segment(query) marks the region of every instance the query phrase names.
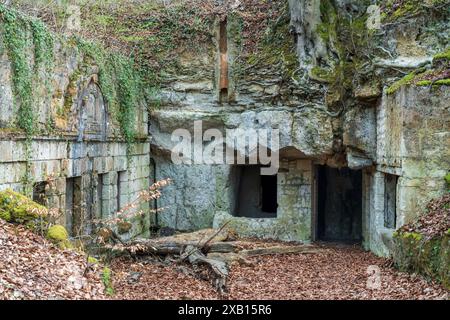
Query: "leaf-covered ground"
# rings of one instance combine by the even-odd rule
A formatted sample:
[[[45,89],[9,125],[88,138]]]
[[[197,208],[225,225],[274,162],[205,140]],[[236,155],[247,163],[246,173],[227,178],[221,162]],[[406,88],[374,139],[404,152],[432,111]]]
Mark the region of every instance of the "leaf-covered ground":
[[[214,290],[207,271],[195,272],[187,265],[141,260],[137,261],[122,259],[114,260],[111,265],[114,291],[113,297],[105,295],[101,277],[101,266],[93,266],[87,267],[86,256],[74,251],[60,250],[43,238],[27,230],[23,227],[10,224],[0,220],[0,299],[193,299],[386,299],[448,299],[448,293],[441,286],[428,282],[421,277],[398,272],[389,266],[386,259],[378,258],[356,246],[346,246],[317,244],[320,250],[313,254],[297,254],[255,257],[249,259],[249,264],[232,266],[228,283],[228,293],[222,297]],[[377,289],[367,288],[368,266],[377,266],[380,271],[381,288]],[[267,242],[268,246],[276,242]],[[376,281],[368,281],[373,285]]]
[[[357,246],[322,245],[325,249],[315,254],[298,254],[271,256],[263,256],[251,259],[251,265],[236,265],[232,268],[228,284],[229,292],[223,296],[218,295],[207,280],[193,277],[190,273],[188,267],[184,267],[150,263],[119,260],[114,263],[115,281],[116,299],[255,299],[448,299],[448,292],[439,285],[428,282],[421,277],[398,272],[389,266],[389,261],[379,258]],[[371,289],[367,287],[369,266],[377,266],[380,271],[380,289]],[[370,278],[369,282],[372,287],[376,284],[375,278]]]
[[[450,193],[438,198],[433,200],[429,202],[426,208],[427,213],[420,217],[416,222],[402,226],[400,229],[401,232],[414,232],[419,233],[425,236],[430,239],[437,236],[442,236],[450,230]]]
[[[87,265],[86,256],[77,252],[68,250],[60,250],[42,237],[33,233],[22,226],[18,226],[7,223],[0,219],[0,299],[104,299],[104,287],[100,278],[100,272],[94,265],[91,270],[86,270]]]

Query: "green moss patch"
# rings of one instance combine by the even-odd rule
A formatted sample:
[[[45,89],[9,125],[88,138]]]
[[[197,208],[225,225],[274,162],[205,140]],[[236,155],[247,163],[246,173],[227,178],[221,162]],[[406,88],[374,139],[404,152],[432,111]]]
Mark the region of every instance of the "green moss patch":
[[[433,57],[433,65],[437,65],[442,63],[445,64],[449,64],[450,62],[450,48],[447,48],[446,50],[437,54]]]
[[[110,268],[106,267],[104,267],[102,271],[102,281],[104,285],[105,289],[107,295],[111,296],[114,295],[114,289],[112,283],[112,272]]]
[[[422,68],[414,71],[410,73],[394,83],[386,89],[386,94],[391,95],[398,91],[402,86],[412,85],[419,86],[437,86],[450,85],[450,70],[444,67],[439,68],[435,68],[427,70]]]
[[[61,225],[52,225],[47,231],[47,238],[55,244],[62,249],[72,249],[73,247],[72,243],[69,240],[69,235],[65,227]]]
[[[55,226],[51,226],[47,231],[47,238],[53,241],[54,241],[58,242],[67,240],[69,236],[67,231],[65,227],[61,225],[53,225]]]
[[[6,189],[8,190],[0,191],[0,218],[1,218],[9,222],[19,223],[28,225],[31,227],[35,226],[35,222],[36,223],[43,218],[46,218],[48,212],[47,208],[36,203],[31,200],[25,196],[21,194],[10,189]]]

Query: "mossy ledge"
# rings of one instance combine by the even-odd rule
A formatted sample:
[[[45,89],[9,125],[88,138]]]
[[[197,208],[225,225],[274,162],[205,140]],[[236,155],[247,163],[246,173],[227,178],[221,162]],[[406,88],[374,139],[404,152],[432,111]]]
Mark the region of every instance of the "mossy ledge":
[[[450,86],[450,49],[446,49],[446,50],[440,53],[436,54],[433,58],[433,67],[428,69],[422,68],[417,69],[406,75],[401,79],[395,82],[390,86],[386,90],[387,95],[391,95],[398,91],[402,86],[413,85],[421,87],[424,86]]]

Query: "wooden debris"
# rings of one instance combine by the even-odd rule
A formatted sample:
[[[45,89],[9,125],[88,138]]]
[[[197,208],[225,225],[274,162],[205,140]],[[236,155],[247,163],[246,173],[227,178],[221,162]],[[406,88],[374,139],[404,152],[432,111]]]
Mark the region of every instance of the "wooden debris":
[[[253,265],[249,258],[264,255],[291,254],[312,254],[320,252],[322,249],[312,245],[278,245],[258,247],[254,242],[236,241],[228,241],[233,240],[232,233],[227,230],[225,224],[219,229],[205,229],[190,233],[179,234],[171,236],[152,239],[136,240],[122,247],[123,250],[127,251],[131,254],[146,255],[174,256],[177,263],[187,262],[192,265],[195,273],[196,266],[201,265],[206,265],[213,275],[213,281],[218,292],[224,293],[226,290],[226,283],[230,267],[235,263],[247,265]]]

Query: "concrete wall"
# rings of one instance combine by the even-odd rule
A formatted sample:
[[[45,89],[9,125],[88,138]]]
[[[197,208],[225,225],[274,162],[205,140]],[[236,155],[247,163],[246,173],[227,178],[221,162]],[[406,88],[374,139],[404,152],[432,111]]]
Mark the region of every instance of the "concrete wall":
[[[214,218],[214,226],[219,227],[228,220],[229,226],[242,236],[278,239],[289,241],[311,241],[312,183],[312,162],[309,160],[287,160],[281,162],[281,167],[277,177],[278,189],[277,187],[278,209],[276,218],[252,218],[236,217],[229,211],[216,211]]]
[[[446,184],[444,178],[450,168],[450,121],[449,117],[450,101],[450,90],[445,86],[431,88],[408,86],[401,88],[394,96],[385,96],[377,110],[377,165],[375,173],[371,173],[366,182],[366,192],[365,201],[371,204],[366,206],[366,218],[368,225],[369,235],[366,247],[381,255],[388,255],[393,229],[384,228],[385,192],[385,174],[392,174],[398,176],[396,210],[396,228],[414,221],[423,213],[427,203],[432,199],[441,195],[446,191]]]

